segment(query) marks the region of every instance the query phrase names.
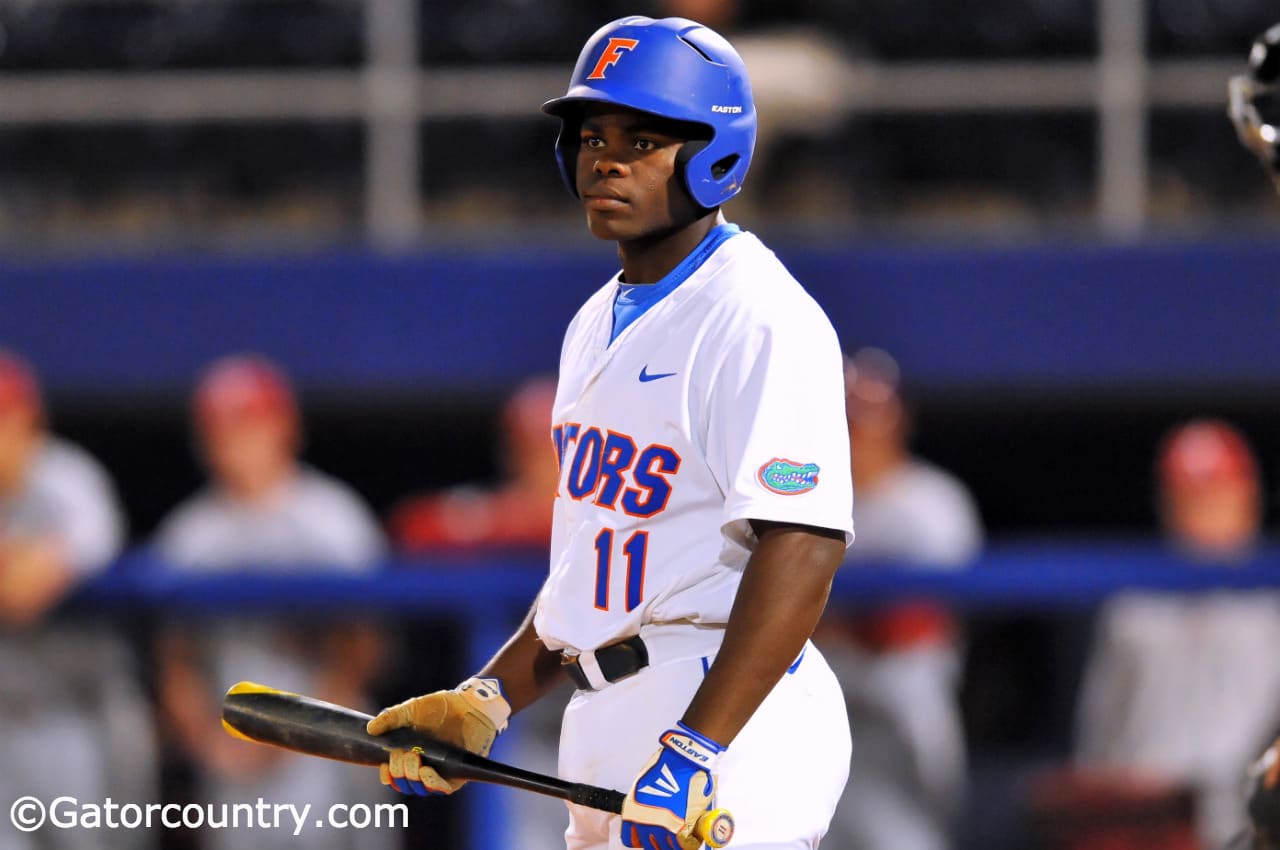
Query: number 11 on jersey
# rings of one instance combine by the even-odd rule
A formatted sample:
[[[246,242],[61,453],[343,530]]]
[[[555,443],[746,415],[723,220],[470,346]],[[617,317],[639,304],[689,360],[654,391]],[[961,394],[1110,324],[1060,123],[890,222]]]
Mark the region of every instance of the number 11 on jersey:
[[[625,558],[625,610],[630,611],[637,607],[642,599],[646,556],[649,531],[636,531],[621,545],[622,553]],[[605,527],[596,537],[594,543],[597,559],[596,581],[594,605],[599,610],[609,610],[609,594],[615,532]]]

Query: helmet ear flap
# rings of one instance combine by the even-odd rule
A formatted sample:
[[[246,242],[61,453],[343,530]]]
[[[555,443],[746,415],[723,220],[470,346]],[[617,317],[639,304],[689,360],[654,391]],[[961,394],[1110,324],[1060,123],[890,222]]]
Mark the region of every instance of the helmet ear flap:
[[[707,148],[710,143],[710,139],[691,139],[683,144],[677,154],[675,160],[677,172],[680,176],[682,184],[689,195],[702,209],[711,209],[699,203],[689,172],[689,162],[698,154]]]
[[[556,141],[556,156],[563,181],[570,192],[575,198],[580,197],[576,182],[577,161],[580,144],[581,116],[570,115],[562,115],[561,129]]]
[[[697,154],[706,148],[710,143],[710,139],[691,139],[683,143],[675,158],[675,163],[682,172],[686,169],[688,162]]]
[[[699,199],[699,193],[695,188],[695,180],[704,181],[706,177],[718,183],[740,163],[742,158],[738,152],[731,152],[707,166],[700,166],[696,175],[690,176],[689,164],[697,155],[701,153],[711,144],[711,140],[695,139],[685,143],[677,154],[675,162],[684,184],[689,193],[702,209],[713,209]],[[712,187],[711,191],[718,191]]]

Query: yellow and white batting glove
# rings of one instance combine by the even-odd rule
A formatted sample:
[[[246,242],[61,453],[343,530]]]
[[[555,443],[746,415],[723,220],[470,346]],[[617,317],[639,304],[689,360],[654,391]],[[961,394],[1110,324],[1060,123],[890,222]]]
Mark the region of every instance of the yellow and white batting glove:
[[[661,746],[641,772],[624,802],[622,810],[621,839],[625,847],[649,850],[698,850],[703,844],[703,838],[695,834],[701,818],[711,809],[715,791],[715,768],[725,748],[681,722],[660,736]]]
[[[456,745],[486,757],[497,735],[506,729],[512,709],[503,695],[498,679],[472,677],[452,690],[442,690],[414,698],[383,710],[368,722],[366,731],[375,736],[400,728],[413,728],[444,742]],[[395,750],[379,769],[381,783],[407,795],[450,794],[462,787],[467,780],[446,780],[435,769],[421,763],[418,753],[410,750]]]

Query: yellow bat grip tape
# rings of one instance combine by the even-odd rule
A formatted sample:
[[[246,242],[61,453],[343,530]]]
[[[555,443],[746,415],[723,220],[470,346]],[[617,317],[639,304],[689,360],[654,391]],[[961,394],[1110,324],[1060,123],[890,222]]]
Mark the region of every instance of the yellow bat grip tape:
[[[275,694],[297,696],[289,692],[280,690],[258,683],[247,681],[241,681],[232,686],[226,693],[226,697],[249,694]],[[246,735],[229,723],[224,717],[221,722],[223,728],[230,736],[255,743],[262,743]]]
[[[241,681],[232,686],[227,692],[226,696],[245,694],[277,694],[295,696],[299,696],[290,692],[284,691],[265,685],[248,681]]]
[[[235,738],[256,743],[258,742],[242,733],[224,719],[221,722],[225,732]]]

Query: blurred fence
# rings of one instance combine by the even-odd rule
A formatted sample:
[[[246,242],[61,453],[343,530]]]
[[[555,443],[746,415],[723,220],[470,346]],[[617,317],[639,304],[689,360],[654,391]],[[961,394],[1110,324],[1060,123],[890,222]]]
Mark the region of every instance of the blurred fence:
[[[40,0],[0,5],[0,160],[0,195],[15,197],[0,223],[14,240],[71,225],[128,232],[143,243],[172,237],[156,197],[175,193],[179,200],[161,206],[188,222],[188,239],[218,217],[221,205],[237,206],[233,221],[269,220],[286,232],[303,217],[314,238],[352,229],[380,248],[413,245],[479,198],[485,215],[535,223],[520,196],[560,199],[549,151],[555,127],[536,108],[563,88],[577,48],[591,31],[619,13],[660,12],[660,3],[619,4],[358,0],[115,4],[105,0]],[[854,194],[927,195],[948,184],[947,206],[977,195],[970,210],[1022,203],[1041,191],[1057,196],[1050,209],[1114,237],[1135,237],[1155,221],[1222,212],[1221,183],[1262,186],[1223,117],[1227,76],[1242,69],[1249,39],[1274,21],[1264,0],[1212,4],[1130,0],[1026,4],[988,0],[956,18],[945,3],[918,0],[906,11],[891,1],[817,4],[766,14],[743,3],[742,30],[729,32],[742,46],[770,133],[812,138],[816,128],[879,120],[871,131],[840,137],[819,173],[857,171],[846,151],[893,175],[888,183],[857,183]],[[889,134],[925,172],[876,146],[873,137]],[[791,157],[763,144],[758,171],[776,170]],[[829,179],[825,192],[808,192],[812,213],[837,206]],[[104,216],[96,192],[82,183],[129,197]],[[49,195],[75,197],[71,204],[49,204]],[[953,124],[956,115],[997,120]],[[436,206],[448,194],[463,202]],[[1026,117],[1041,121],[1027,134]]]
[[[82,588],[71,604],[118,611],[137,606],[197,614],[241,613],[262,610],[282,613],[296,607],[311,612],[426,614],[450,614],[472,623],[503,612],[513,628],[528,609],[545,577],[546,560],[527,554],[399,559],[366,576],[300,566],[288,573],[254,571],[198,575],[170,570],[144,548],[123,557],[109,572]],[[1079,543],[1049,538],[991,544],[972,565],[939,569],[885,565],[848,565],[840,570],[833,585],[832,605],[846,606],[878,605],[906,598],[932,597],[967,610],[1048,609],[1094,605],[1116,592],[1135,589],[1168,592],[1197,592],[1216,589],[1245,590],[1280,586],[1280,546],[1263,546],[1248,560],[1223,565],[1190,560],[1159,543],[1137,540]],[[479,651],[486,659],[498,646],[487,646]]]

